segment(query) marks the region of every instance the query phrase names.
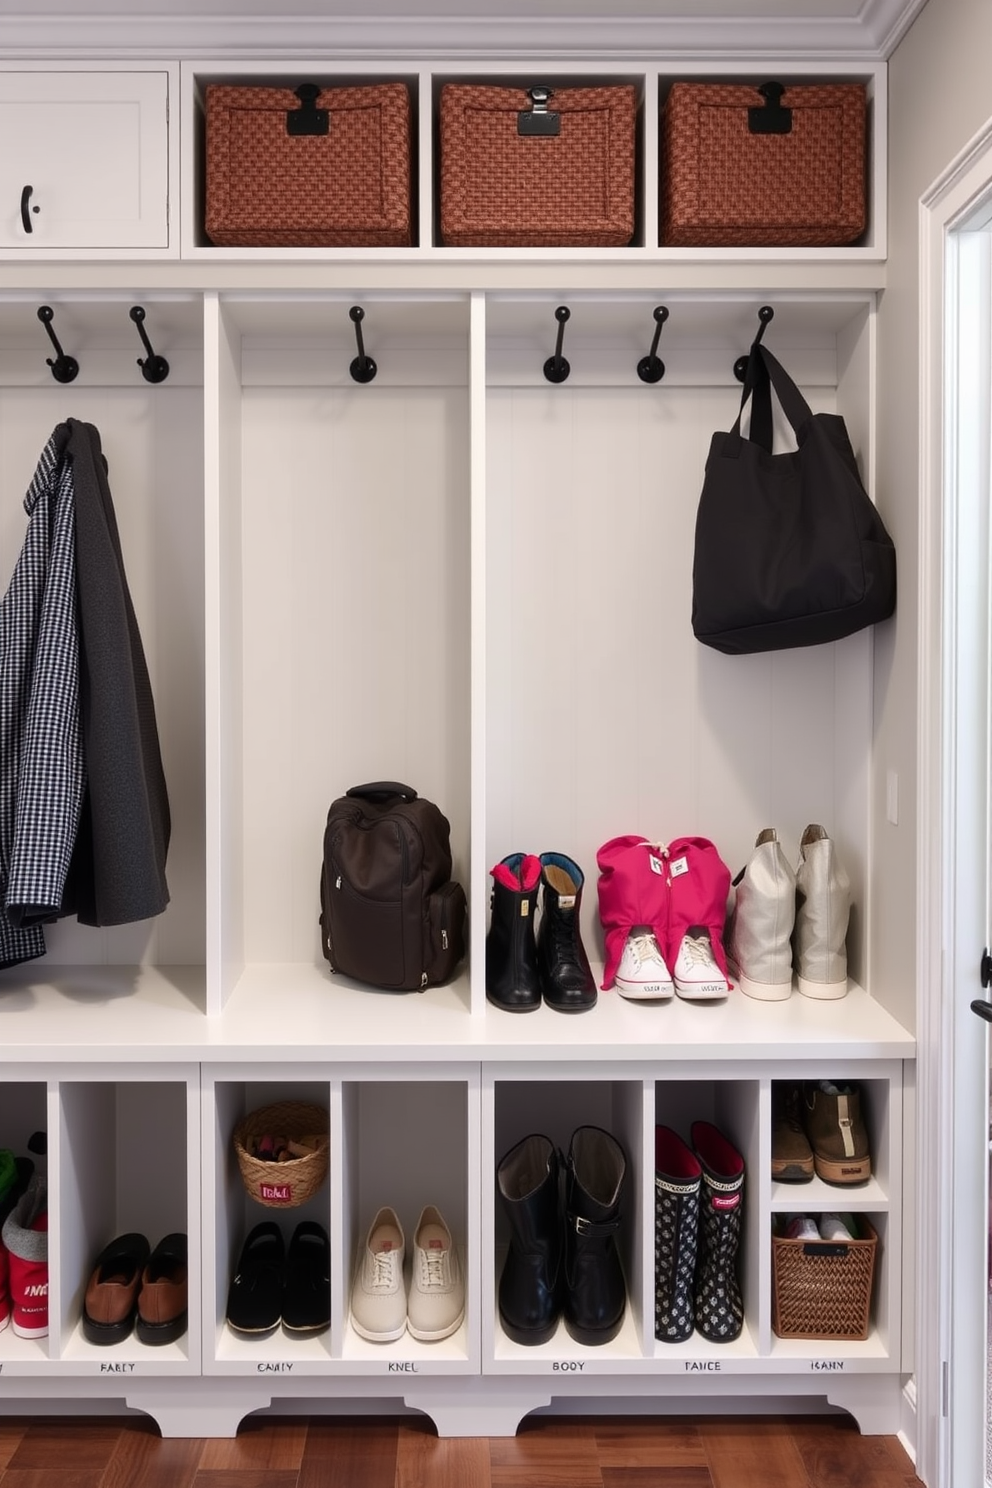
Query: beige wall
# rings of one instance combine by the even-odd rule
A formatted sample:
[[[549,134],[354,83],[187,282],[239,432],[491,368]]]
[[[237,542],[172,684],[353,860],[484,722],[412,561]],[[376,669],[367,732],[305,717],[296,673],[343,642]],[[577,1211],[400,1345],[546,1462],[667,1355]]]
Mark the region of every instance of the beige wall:
[[[877,484],[876,499],[898,549],[899,589],[897,616],[876,633],[874,823],[872,964],[869,984],[876,995],[906,1025],[915,1028],[916,758],[918,523],[918,443],[919,358],[918,207],[920,197],[992,115],[992,0],[929,0],[889,62],[889,255],[886,288],[879,307]],[[896,770],[899,778],[899,823],[894,827],[885,820],[886,771]]]

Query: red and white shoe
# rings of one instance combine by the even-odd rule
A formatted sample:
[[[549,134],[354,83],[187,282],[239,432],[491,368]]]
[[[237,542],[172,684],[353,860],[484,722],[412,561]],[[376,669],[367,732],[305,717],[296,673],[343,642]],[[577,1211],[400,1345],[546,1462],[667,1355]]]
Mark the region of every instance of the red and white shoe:
[[[672,978],[654,934],[648,926],[633,927],[626,940],[615,978],[616,989],[625,999],[658,1001],[672,999],[675,989]]]
[[[689,926],[682,940],[673,968],[673,975],[676,994],[685,1000],[704,1001],[724,998],[729,994],[730,984],[715,959],[709,930],[704,926]]]

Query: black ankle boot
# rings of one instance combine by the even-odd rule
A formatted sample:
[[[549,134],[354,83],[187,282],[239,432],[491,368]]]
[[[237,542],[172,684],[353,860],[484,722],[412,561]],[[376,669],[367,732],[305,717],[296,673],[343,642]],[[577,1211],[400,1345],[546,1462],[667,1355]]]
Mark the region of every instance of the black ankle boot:
[[[700,1163],[680,1137],[668,1127],[658,1126],[655,1133],[655,1337],[664,1342],[680,1342],[690,1337],[694,1328],[694,1304],[693,1295],[696,1260],[701,1177]]]
[[[535,915],[541,872],[541,861],[534,855],[514,854],[504,859],[491,870],[493,881],[490,928],[486,938],[486,991],[488,1000],[504,1010],[518,1012],[535,1010],[541,1003],[541,989],[538,971],[535,934]]]
[[[548,1006],[560,1012],[582,1012],[594,1007],[597,1001],[597,988],[581,938],[579,920],[584,876],[576,863],[561,853],[546,853],[541,855],[543,893],[541,919],[537,934],[537,958],[543,997]]]
[[[559,1161],[557,1151],[548,1138],[532,1134],[516,1145],[500,1162],[497,1172],[499,1193],[511,1227],[510,1249],[500,1279],[498,1294],[500,1320],[506,1334],[515,1342],[526,1345],[545,1344],[555,1333],[561,1313],[563,1240],[559,1191]]]
[[[625,1285],[616,1239],[621,1220],[620,1205],[627,1165],[622,1148],[609,1133],[588,1125],[573,1132],[566,1165],[565,1222],[565,1290],[563,1306],[566,1331],[579,1343],[595,1345],[607,1343],[617,1335],[622,1325],[626,1301]]]
[[[695,1327],[705,1337],[716,1342],[731,1342],[739,1336],[743,1327],[743,1307],[737,1272],[740,1229],[743,1204],[744,1160],[717,1128],[706,1122],[695,1122],[691,1129],[692,1146],[702,1170],[699,1230],[699,1248],[695,1284]]]

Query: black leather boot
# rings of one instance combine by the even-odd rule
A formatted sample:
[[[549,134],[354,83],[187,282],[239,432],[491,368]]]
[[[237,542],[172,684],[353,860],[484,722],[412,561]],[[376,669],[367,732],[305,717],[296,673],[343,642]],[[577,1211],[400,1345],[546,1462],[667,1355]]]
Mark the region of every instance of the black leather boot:
[[[544,1344],[554,1335],[561,1315],[563,1238],[559,1190],[560,1172],[558,1151],[545,1136],[531,1135],[519,1142],[501,1161],[497,1169],[498,1190],[511,1227],[510,1249],[500,1279],[498,1294],[500,1320],[506,1334],[515,1342],[526,1345]]]
[[[542,864],[535,855],[513,854],[503,860],[491,870],[493,881],[490,927],[486,939],[486,998],[496,1006],[511,1012],[527,1012],[541,1005],[541,987],[538,973],[535,932],[536,909]]]
[[[739,1336],[743,1327],[743,1306],[737,1272],[745,1170],[743,1158],[715,1126],[705,1122],[695,1122],[691,1129],[691,1143],[702,1169],[699,1233],[699,1250],[695,1282],[695,1327],[705,1337],[716,1342],[731,1342]]]
[[[682,1139],[670,1128],[658,1126],[655,1133],[655,1337],[664,1342],[680,1342],[690,1337],[694,1328],[694,1291],[701,1179],[701,1164]]]
[[[537,958],[543,997],[548,1006],[560,1012],[581,1012],[595,1007],[597,1000],[597,990],[580,934],[580,911],[584,876],[578,865],[564,854],[546,853],[541,855],[543,893],[541,921],[537,933]]]
[[[616,1238],[621,1220],[620,1205],[626,1170],[624,1151],[610,1134],[590,1125],[573,1131],[566,1167],[565,1222],[565,1291],[563,1307],[566,1330],[578,1342],[591,1345],[605,1344],[616,1336],[622,1325],[626,1302],[626,1289]]]

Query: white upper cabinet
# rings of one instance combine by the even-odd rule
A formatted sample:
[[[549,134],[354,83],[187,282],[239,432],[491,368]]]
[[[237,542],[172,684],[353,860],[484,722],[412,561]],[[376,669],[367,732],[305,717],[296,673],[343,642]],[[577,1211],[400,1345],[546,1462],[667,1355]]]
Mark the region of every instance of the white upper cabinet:
[[[20,65],[0,71],[0,253],[6,257],[77,254],[82,250],[108,251],[167,250],[169,246],[169,112],[170,74],[167,66],[143,71],[32,69]]]

